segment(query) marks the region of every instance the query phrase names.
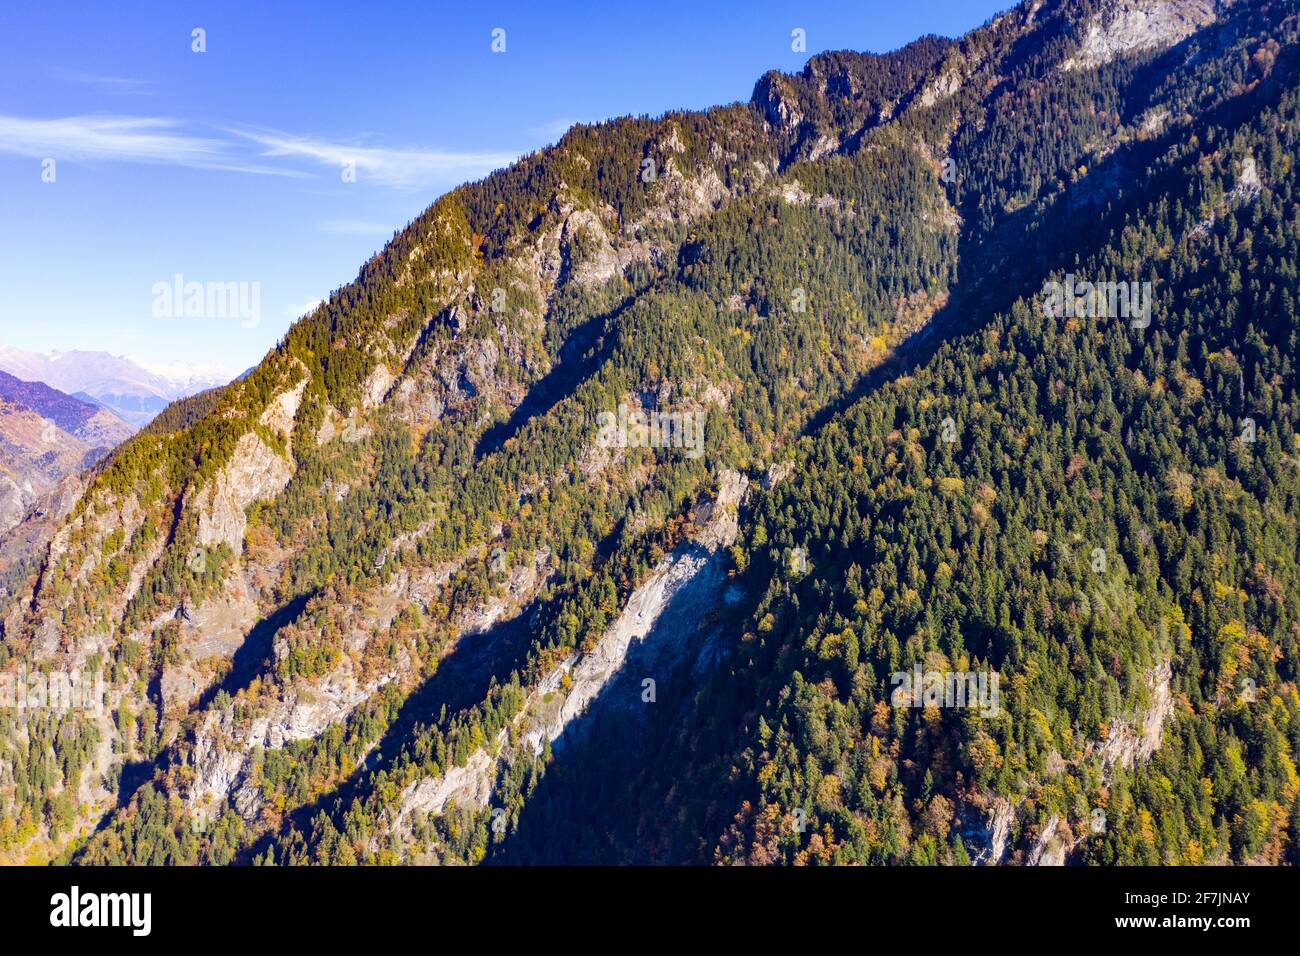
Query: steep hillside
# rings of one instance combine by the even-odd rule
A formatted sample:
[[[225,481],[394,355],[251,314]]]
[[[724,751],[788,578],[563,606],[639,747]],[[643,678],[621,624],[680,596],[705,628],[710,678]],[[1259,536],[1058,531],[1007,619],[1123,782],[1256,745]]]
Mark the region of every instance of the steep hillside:
[[[133,428],[107,409],[72,397],[39,382],[26,382],[0,371],[0,537],[8,532],[65,477],[92,465],[134,432]],[[7,564],[0,558],[0,574]]]
[[[437,200],[242,379],[200,397],[126,443],[93,477],[4,615],[0,665],[105,674],[107,706],[0,717],[10,777],[0,777],[0,855],[93,863],[240,862],[1280,862],[1300,821],[1300,656],[1296,257],[1297,14],[1295,2],[1214,4],[1201,0],[1034,0],[956,41],[928,37],[890,55],[820,54],[799,75],[766,74],[748,104],[575,127],[556,145]],[[971,708],[894,695],[898,674],[993,674],[997,696]],[[1132,282],[1125,313],[1077,288],[1054,310],[1048,284]]]

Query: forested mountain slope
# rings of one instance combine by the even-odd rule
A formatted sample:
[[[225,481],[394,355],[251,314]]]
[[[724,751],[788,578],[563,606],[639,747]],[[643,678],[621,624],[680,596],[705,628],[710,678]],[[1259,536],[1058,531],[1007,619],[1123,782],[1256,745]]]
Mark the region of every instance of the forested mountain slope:
[[[1300,817],[1300,650],[1296,270],[1297,4],[1278,0],[1064,0],[1026,3],[958,41],[927,38],[889,55],[822,54],[799,75],[765,75],[748,104],[573,128],[557,145],[436,201],[246,376],[132,439],[100,469],[4,617],[0,667],[104,672],[105,708],[0,716],[0,855],[85,862],[1293,862]],[[913,706],[893,696],[896,674],[994,673],[999,696],[986,707]],[[1051,281],[1149,283],[1149,310],[1045,309]],[[636,413],[668,415],[674,441],[651,441]]]
[[[0,541],[30,510],[50,494],[62,480],[92,465],[133,433],[134,429],[111,411],[63,393],[40,382],[21,380],[0,370]],[[8,567],[0,544],[0,580]]]

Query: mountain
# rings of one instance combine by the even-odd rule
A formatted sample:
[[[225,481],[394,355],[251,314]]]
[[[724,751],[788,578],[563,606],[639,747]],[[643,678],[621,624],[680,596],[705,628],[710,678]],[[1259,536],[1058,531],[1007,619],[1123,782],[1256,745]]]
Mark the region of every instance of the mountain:
[[[94,464],[136,430],[105,408],[71,397],[40,382],[26,382],[0,371],[0,537],[11,529],[64,478]],[[6,563],[0,558],[0,571]]]
[[[41,382],[23,381],[5,372],[0,372],[0,398],[41,416],[93,449],[111,449],[136,431],[116,415],[100,406],[68,395]]]
[[[104,675],[106,706],[40,710],[10,732],[0,788],[0,855],[93,864],[245,863],[1168,864],[1300,862],[1300,397],[1297,393],[1300,87],[1300,6],[1293,0],[1031,0],[956,41],[928,36],[889,54],[821,53],[798,74],[766,73],[747,103],[574,127],[554,146],[439,198],[240,380],[195,398],[123,445],[95,473],[4,612],[0,667]]]
[[[66,352],[36,353],[0,345],[0,369],[25,380],[42,382],[74,396],[108,408],[137,428],[145,425],[172,401],[226,383],[230,377],[208,369],[179,365],[151,369],[126,356],[115,356],[105,352],[75,350]]]

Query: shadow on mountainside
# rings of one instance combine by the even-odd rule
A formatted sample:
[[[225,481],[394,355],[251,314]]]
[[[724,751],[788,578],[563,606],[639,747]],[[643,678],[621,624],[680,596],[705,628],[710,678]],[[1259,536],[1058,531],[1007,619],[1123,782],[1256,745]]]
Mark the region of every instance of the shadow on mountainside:
[[[567,337],[552,368],[530,388],[524,398],[507,419],[488,428],[479,439],[474,449],[477,460],[499,451],[511,438],[516,436],[532,418],[544,415],[575,390],[578,384],[599,369],[612,352],[617,338],[616,328],[609,323],[634,300],[629,298],[612,311],[596,315],[577,326]]]
[[[639,677],[646,670],[635,651],[619,674],[565,738],[508,835],[488,852],[487,863],[505,864],[707,863],[717,838],[745,796],[728,777],[742,747],[742,721],[725,722],[725,715],[743,714],[757,703],[735,698],[731,675],[723,670],[700,676],[685,668],[659,682],[658,704],[641,706]],[[1138,178],[1174,141],[1215,125],[1235,126],[1257,113],[1263,104],[1240,97],[1204,114],[1191,126],[1148,141],[1125,144],[1040,208],[1031,205],[1005,216],[987,233],[963,236],[958,248],[965,284],[954,287],[948,304],[897,348],[889,360],[862,377],[848,394],[826,406],[809,421],[804,433],[816,433],[867,394],[924,365],[952,338],[978,331],[1021,298],[1033,301],[1046,277],[1101,252],[1136,204],[1179,196],[1194,156],[1148,179]],[[711,799],[703,809],[677,805],[677,790],[687,785],[680,770],[695,767],[696,783],[712,781]],[[688,731],[686,716],[706,722]],[[1099,203],[1086,201],[1108,183]],[[727,614],[729,628],[743,616]],[[693,701],[706,704],[689,713]]]
[[[997,314],[1008,311],[1019,298],[1034,302],[1049,274],[1067,272],[1072,265],[1099,253],[1132,211],[1134,201],[1152,202],[1164,197],[1175,198],[1184,186],[1191,159],[1165,170],[1148,182],[1136,178],[1176,142],[1196,134],[1204,141],[1208,126],[1236,127],[1276,100],[1283,87],[1277,82],[1248,92],[1199,115],[1190,128],[1179,127],[1160,137],[1123,144],[1052,198],[1041,211],[1035,203],[1007,214],[985,233],[964,233],[958,243],[959,280],[951,288],[948,302],[922,327],[903,340],[882,363],[863,375],[846,394],[826,404],[810,417],[802,432],[807,435],[817,433],[865,396],[927,364],[942,347],[954,339],[985,328]],[[1088,196],[1105,196],[1101,203],[1088,203]]]
[[[260,857],[273,842],[293,831],[307,835],[316,816],[324,812],[336,817],[348,808],[370,775],[391,765],[423,726],[445,723],[448,718],[483,701],[494,683],[525,667],[532,642],[534,619],[544,614],[549,602],[537,598],[512,618],[497,623],[480,632],[463,634],[439,663],[436,672],[416,688],[401,705],[399,711],[372,750],[345,780],[313,801],[293,810],[282,830],[266,834],[243,854],[249,860]]]
[[[279,630],[296,620],[312,597],[319,592],[313,591],[298,596],[262,619],[250,630],[244,641],[234,653],[229,671],[223,679],[209,686],[202,694],[193,710],[201,711],[209,707],[218,694],[224,692],[233,697],[240,691],[247,688],[257,676],[265,672],[271,667],[274,657],[274,639]]]
[[[552,759],[522,810],[516,827],[489,852],[488,864],[582,864],[648,862],[647,848],[638,844],[633,808],[645,797],[634,784],[662,764],[663,744],[679,728],[701,681],[716,673],[731,649],[730,635],[724,626],[726,589],[725,558],[721,551],[708,555],[700,548],[695,556],[707,558],[697,574],[670,596],[644,638],[632,642],[623,663],[581,714],[566,725],[552,744]],[[654,679],[654,700],[646,700],[645,678]],[[658,785],[672,787],[671,775],[658,778]],[[645,789],[658,800],[658,790],[653,786]]]

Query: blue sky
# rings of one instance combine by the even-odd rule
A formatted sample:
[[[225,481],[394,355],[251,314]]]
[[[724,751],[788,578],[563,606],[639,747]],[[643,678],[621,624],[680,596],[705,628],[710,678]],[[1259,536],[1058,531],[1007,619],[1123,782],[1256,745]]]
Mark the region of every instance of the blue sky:
[[[353,278],[362,262],[441,193],[556,139],[570,123],[746,100],[765,69],[798,70],[810,54],[831,48],[887,52],[925,33],[960,35],[1011,4],[1011,0],[913,0],[906,2],[705,4],[660,2],[474,4],[370,2],[57,2],[0,6],[0,344],[36,350],[101,349],[153,362],[215,365],[234,372],[255,363],[307,306]],[[185,282],[230,283],[258,284],[257,321],[246,311],[235,317],[159,315],[160,282],[171,286],[179,273]],[[790,50],[794,28],[806,30],[807,54]],[[496,28],[505,30],[505,53],[491,51]],[[202,28],[205,52],[194,52],[194,29]],[[344,161],[354,163],[354,181],[345,181]]]

